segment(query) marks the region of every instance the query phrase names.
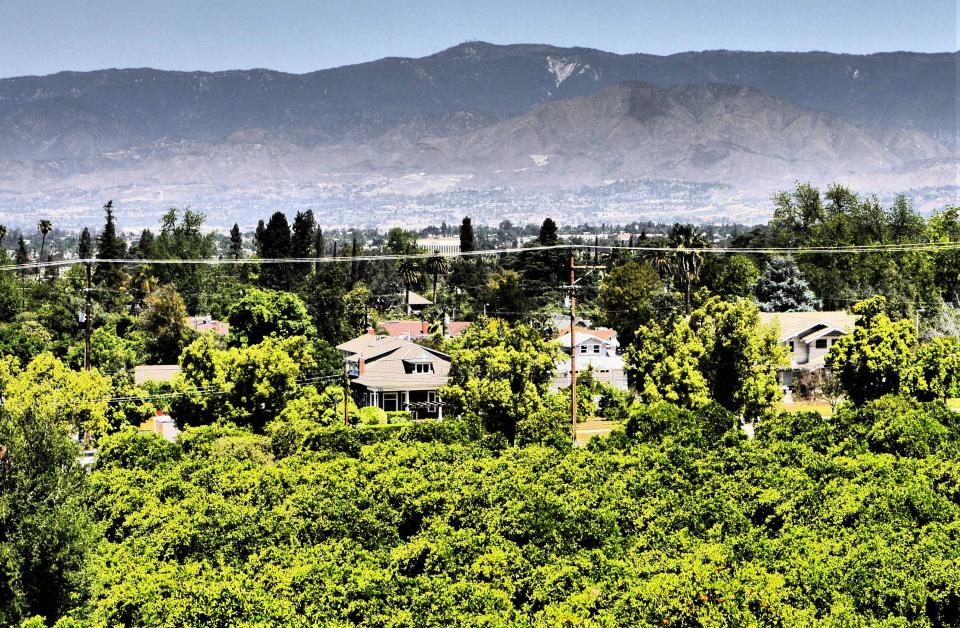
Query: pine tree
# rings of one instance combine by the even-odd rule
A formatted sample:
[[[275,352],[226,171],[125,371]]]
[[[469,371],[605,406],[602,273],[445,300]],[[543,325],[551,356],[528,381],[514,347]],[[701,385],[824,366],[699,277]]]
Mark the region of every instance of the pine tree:
[[[553,246],[557,245],[559,241],[557,225],[552,219],[548,217],[542,223],[538,239],[540,246]]]
[[[770,259],[756,285],[755,291],[761,310],[768,312],[813,311],[821,308],[821,301],[817,299],[792,258],[788,257],[775,257]]]
[[[296,258],[312,257],[311,252],[315,242],[315,238],[316,224],[312,210],[308,210],[305,212],[298,212],[293,223],[290,247],[290,256]]]
[[[148,229],[144,229],[141,234],[136,244],[130,251],[131,256],[143,259],[153,259],[156,253],[155,240],[154,234]]]
[[[106,219],[104,228],[97,240],[97,246],[96,259],[122,259],[126,253],[126,245],[117,234],[115,220],[113,214],[112,200],[106,203],[103,208],[106,214]],[[115,264],[97,264],[95,268],[95,280],[98,285],[102,285],[115,290],[119,289],[122,284],[123,274],[122,268]]]

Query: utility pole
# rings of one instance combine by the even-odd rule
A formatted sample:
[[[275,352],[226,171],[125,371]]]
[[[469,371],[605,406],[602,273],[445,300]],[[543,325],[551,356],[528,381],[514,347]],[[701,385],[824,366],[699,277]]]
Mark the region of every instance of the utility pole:
[[[348,404],[350,384],[349,383],[349,371],[346,361],[344,364],[344,398],[343,407],[344,423],[345,427],[349,427],[349,413]]]
[[[570,259],[570,336],[571,360],[571,417],[572,439],[573,445],[576,446],[577,426],[577,419],[576,415],[577,403],[576,378],[577,374],[576,369],[576,362],[575,323],[576,298],[575,289],[575,259],[574,252],[571,250]]]
[[[86,282],[85,295],[84,318],[84,370],[90,370],[91,366],[90,362],[91,348],[91,278],[92,270],[89,260],[86,264]]]
[[[577,432],[577,392],[576,388],[577,374],[576,366],[577,350],[575,339],[576,317],[576,281],[575,272],[576,268],[586,269],[587,273],[580,278],[582,280],[597,270],[604,270],[605,266],[595,265],[575,266],[575,251],[571,251],[570,258],[569,308],[570,322],[570,338],[571,368],[571,404],[570,411],[571,419],[572,441],[575,447]]]

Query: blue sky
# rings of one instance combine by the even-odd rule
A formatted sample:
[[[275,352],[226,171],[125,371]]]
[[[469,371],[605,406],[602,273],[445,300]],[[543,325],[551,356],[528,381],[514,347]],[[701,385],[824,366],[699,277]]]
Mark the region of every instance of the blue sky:
[[[531,42],[586,46],[620,53],[643,52],[658,54],[718,48],[758,50],[824,50],[859,53],[896,50],[943,51],[960,49],[956,0],[642,0],[510,1],[498,0],[446,1],[409,0],[336,2],[291,0],[0,0],[0,77],[116,67],[214,70],[259,67],[300,72],[371,60],[386,56],[422,56],[473,38],[498,43]]]

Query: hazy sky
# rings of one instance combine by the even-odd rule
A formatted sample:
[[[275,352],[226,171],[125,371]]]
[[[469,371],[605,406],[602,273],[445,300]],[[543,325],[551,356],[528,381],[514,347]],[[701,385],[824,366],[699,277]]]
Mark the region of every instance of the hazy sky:
[[[559,0],[472,0],[468,2],[413,0],[351,1],[259,0],[0,0],[0,77],[116,67],[213,70],[260,67],[299,72],[371,60],[386,56],[423,56],[467,40],[479,39],[496,43],[532,42],[592,47],[620,53],[643,52],[659,54],[718,48],[760,50],[824,50],[856,53],[896,50],[943,51],[960,49],[956,0]]]

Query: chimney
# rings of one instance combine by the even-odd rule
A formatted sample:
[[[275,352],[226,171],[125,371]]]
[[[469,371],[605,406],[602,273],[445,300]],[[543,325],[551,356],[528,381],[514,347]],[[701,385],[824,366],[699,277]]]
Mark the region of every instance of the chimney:
[[[366,334],[371,335],[376,335],[376,331],[375,328],[371,327],[367,327],[366,332]]]
[[[422,335],[424,336],[428,336],[429,334],[429,323],[426,321],[421,321]]]
[[[361,376],[364,374],[365,370],[365,358],[361,356],[360,358],[359,356],[358,367],[358,375]]]

